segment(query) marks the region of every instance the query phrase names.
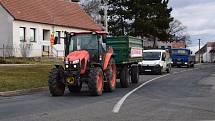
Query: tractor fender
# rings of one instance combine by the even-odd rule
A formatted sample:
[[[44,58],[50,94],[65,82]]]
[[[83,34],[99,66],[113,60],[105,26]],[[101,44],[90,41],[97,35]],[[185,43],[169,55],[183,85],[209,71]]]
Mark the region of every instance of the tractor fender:
[[[105,55],[103,66],[103,69],[106,70],[108,65],[111,58],[112,56],[113,58],[113,49],[114,48],[110,47]]]

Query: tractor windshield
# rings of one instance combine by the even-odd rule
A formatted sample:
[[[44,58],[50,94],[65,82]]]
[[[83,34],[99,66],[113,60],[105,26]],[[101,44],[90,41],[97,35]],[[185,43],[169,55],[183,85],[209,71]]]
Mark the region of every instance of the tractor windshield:
[[[71,37],[71,41],[70,43],[69,50],[70,52],[78,50],[98,50],[98,41],[100,41],[101,37],[97,35],[87,34],[82,34],[78,35]]]

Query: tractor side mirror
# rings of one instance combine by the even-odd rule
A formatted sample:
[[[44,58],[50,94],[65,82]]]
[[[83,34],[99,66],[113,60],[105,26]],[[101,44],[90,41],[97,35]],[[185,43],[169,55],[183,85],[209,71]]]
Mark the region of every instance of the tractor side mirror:
[[[105,43],[108,41],[106,39],[108,38],[106,36],[102,36],[102,42]]]
[[[105,37],[103,40],[103,43],[106,43],[107,42]]]

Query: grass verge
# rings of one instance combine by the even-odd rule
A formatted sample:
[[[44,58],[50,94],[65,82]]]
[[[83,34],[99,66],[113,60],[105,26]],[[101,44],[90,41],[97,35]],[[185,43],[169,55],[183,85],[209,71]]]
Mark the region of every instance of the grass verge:
[[[47,86],[48,74],[52,66],[53,65],[33,65],[29,66],[0,66],[0,92],[10,91],[26,89],[41,87]]]

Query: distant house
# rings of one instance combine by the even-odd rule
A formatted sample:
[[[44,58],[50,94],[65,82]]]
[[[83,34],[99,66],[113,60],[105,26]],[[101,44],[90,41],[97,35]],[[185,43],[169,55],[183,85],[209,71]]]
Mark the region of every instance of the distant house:
[[[22,56],[31,57],[40,57],[49,54],[52,50],[53,56],[64,56],[64,42],[62,39],[58,39],[58,44],[53,46],[53,48],[51,51],[50,44],[50,36],[53,31],[56,37],[64,37],[64,31],[73,32],[77,32],[98,31],[102,30],[102,27],[96,24],[80,7],[77,3],[69,2],[62,0],[0,0],[0,56],[6,55],[7,56],[24,57]]]
[[[199,58],[200,56],[200,61],[203,62],[215,62],[215,42],[207,42],[200,50],[195,53],[196,61],[197,62],[199,62]]]

